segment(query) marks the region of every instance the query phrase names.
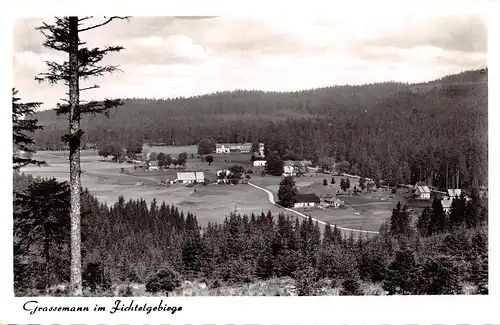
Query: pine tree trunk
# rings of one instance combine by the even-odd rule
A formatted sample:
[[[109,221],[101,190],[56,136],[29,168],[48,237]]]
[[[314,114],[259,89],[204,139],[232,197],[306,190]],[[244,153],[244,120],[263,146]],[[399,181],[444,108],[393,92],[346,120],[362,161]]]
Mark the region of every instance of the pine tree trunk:
[[[70,137],[69,146],[70,156],[69,154],[70,174],[70,207],[71,229],[71,294],[74,296],[82,296],[82,290],[81,251],[81,214],[80,216],[81,205],[80,188],[81,190],[80,169],[80,140],[79,133],[80,125],[79,100],[78,50],[78,17],[69,17],[69,25],[71,39],[69,55],[69,68],[70,72],[69,85],[69,133]]]
[[[45,283],[46,295],[49,295],[50,291],[50,250],[49,252],[50,242],[48,236],[48,232],[49,231],[45,230],[43,248],[43,256],[45,260],[45,271],[44,269],[45,275]]]

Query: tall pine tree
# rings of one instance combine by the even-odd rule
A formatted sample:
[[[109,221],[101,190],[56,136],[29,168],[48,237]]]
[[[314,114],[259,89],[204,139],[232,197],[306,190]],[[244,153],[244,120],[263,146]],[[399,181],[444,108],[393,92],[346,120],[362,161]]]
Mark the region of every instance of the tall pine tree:
[[[49,72],[39,74],[35,79],[40,82],[47,82],[52,85],[61,82],[68,87],[69,99],[66,104],[58,104],[56,110],[57,114],[68,114],[69,133],[64,136],[64,140],[69,143],[70,185],[71,246],[71,294],[79,297],[82,293],[81,248],[81,200],[80,196],[81,190],[80,143],[83,132],[80,127],[80,121],[83,114],[96,114],[101,113],[108,114],[109,110],[122,104],[120,100],[91,101],[82,105],[80,98],[80,93],[85,90],[98,88],[97,84],[86,88],[80,88],[80,81],[95,76],[101,76],[108,73],[112,73],[118,70],[117,66],[102,65],[101,62],[107,54],[120,51],[124,48],[120,46],[108,46],[103,49],[83,47],[86,43],[80,40],[80,34],[103,26],[114,20],[125,18],[113,16],[100,23],[89,26],[83,25],[94,17],[80,17],[72,16],[63,18],[56,17],[53,24],[44,23],[38,28],[45,37],[44,46],[50,49],[66,53],[69,60],[62,63],[51,61],[46,62]]]

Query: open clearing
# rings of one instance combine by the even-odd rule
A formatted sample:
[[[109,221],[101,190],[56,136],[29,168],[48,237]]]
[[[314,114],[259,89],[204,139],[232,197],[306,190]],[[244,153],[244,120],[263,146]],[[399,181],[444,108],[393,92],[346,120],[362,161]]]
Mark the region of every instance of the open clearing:
[[[270,210],[274,213],[285,212],[268,201],[267,194],[262,191],[247,185],[219,185],[187,187],[182,185],[160,186],[159,182],[168,178],[175,179],[176,173],[183,169],[170,169],[163,171],[135,171],[132,164],[120,164],[104,161],[92,150],[86,150],[81,153],[82,186],[86,188],[102,202],[114,204],[121,195],[127,200],[141,198],[150,203],[155,197],[158,202],[164,201],[169,204],[176,204],[179,208],[196,214],[200,224],[204,226],[209,222],[221,222],[230,213],[236,211],[243,214],[266,212]],[[389,191],[379,190],[379,191],[357,195],[343,195],[338,197],[346,203],[346,208],[298,210],[319,220],[343,227],[364,230],[378,231],[382,223],[390,217],[392,211],[398,200],[403,201],[402,197],[391,195]],[[273,192],[276,201],[281,177],[261,176],[264,167],[252,167],[249,154],[213,154],[214,162],[209,165],[198,158],[195,152],[196,146],[187,147],[153,147],[151,151],[169,153],[174,156],[182,152],[188,152],[187,170],[203,170],[209,179],[215,179],[215,171],[237,164],[252,170],[250,182]],[[42,177],[54,177],[60,180],[69,180],[68,153],[63,151],[43,151],[36,153],[35,158],[47,161],[48,166],[38,167],[29,165],[21,170],[23,172]],[[323,178],[330,183],[332,176],[323,174],[309,174],[295,179],[299,193],[315,193],[319,196],[326,194],[335,195],[340,190],[340,176],[335,176],[336,184],[323,186]],[[356,179],[351,179],[351,188],[360,185]],[[194,152],[195,159],[189,155]],[[123,167],[125,172],[120,172]]]
[[[201,226],[205,226],[209,222],[222,222],[229,213],[236,211],[242,214],[261,213],[269,210],[273,213],[284,212],[268,202],[266,193],[246,185],[223,185],[187,187],[182,185],[160,186],[159,182],[167,178],[175,178],[176,173],[182,169],[149,172],[128,170],[134,165],[101,161],[95,151],[82,151],[81,167],[83,171],[82,178],[82,186],[87,189],[101,201],[110,204],[114,204],[121,194],[126,200],[142,198],[149,203],[155,198],[159,202],[164,201],[169,204],[175,204],[182,210],[195,213]],[[46,161],[49,165],[44,167],[28,166],[20,171],[37,177],[54,177],[60,180],[69,181],[69,169],[67,157],[67,152],[54,152],[42,151],[35,154],[35,158]],[[188,159],[188,169],[201,164],[198,159]],[[203,165],[203,170],[210,172],[216,170],[216,163],[209,167],[206,161]],[[120,173],[121,168],[125,168],[126,173]]]
[[[398,200],[403,201],[401,197],[390,194],[390,192],[381,189],[377,191],[360,195],[342,195],[337,197],[346,203],[345,208],[336,208],[322,209],[318,208],[303,210],[305,209],[295,209],[298,211],[311,216],[319,220],[342,227],[363,230],[378,231],[382,223],[389,218]],[[341,176],[334,176],[337,184],[331,185],[330,183],[332,176],[323,174],[309,174],[304,176],[296,178],[295,182],[298,189],[299,193],[314,193],[319,196],[327,194],[336,195],[337,191],[342,192],[340,188]],[[252,176],[251,183],[269,190],[274,193],[275,200],[278,201],[277,194],[279,187],[280,177],[265,176],[266,177]],[[351,187],[359,186],[359,182],[355,179],[350,179]],[[329,184],[326,186],[322,185],[325,178]]]

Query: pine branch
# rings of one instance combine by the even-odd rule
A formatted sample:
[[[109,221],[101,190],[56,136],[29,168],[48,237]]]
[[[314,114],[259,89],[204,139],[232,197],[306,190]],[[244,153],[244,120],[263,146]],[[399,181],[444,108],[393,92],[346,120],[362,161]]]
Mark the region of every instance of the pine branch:
[[[89,114],[94,115],[99,114],[103,114],[107,117],[109,117],[109,109],[117,107],[123,105],[123,101],[120,99],[106,99],[103,101],[91,101],[87,103],[79,105],[78,110],[78,114]],[[56,113],[58,115],[69,114],[69,104],[57,104]]]
[[[81,87],[80,92],[83,91],[87,90],[96,89],[100,88],[100,86],[95,84],[93,86],[85,88],[82,88]]]
[[[124,17],[116,16],[112,16],[106,21],[100,24],[95,25],[90,27],[84,28],[79,30],[79,32],[83,32],[97,28],[105,25],[116,19],[123,19],[127,20],[131,17],[129,16]]]

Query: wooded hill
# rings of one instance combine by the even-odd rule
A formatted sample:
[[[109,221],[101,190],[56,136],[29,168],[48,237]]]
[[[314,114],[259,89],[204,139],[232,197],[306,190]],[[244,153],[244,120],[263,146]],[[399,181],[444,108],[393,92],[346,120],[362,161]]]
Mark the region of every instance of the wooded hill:
[[[411,84],[391,82],[353,86],[337,86],[293,92],[227,91],[194,97],[159,100],[134,98],[125,100],[125,105],[111,112],[109,117],[97,116],[82,119],[83,142],[101,145],[112,142],[127,143],[140,141],[181,145],[197,144],[203,137],[218,142],[264,142],[268,149],[286,155],[315,160],[325,157],[334,157],[336,161],[347,160],[351,165],[351,172],[395,182],[425,180],[441,187],[467,187],[471,185],[487,185],[487,69],[462,72],[425,83]],[[37,149],[55,150],[63,147],[61,137],[67,128],[67,120],[51,110],[40,112],[37,117],[44,129],[36,133]]]

